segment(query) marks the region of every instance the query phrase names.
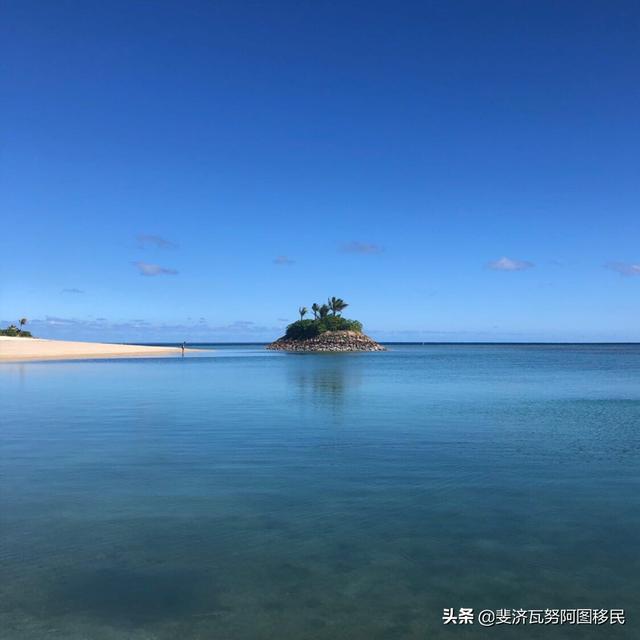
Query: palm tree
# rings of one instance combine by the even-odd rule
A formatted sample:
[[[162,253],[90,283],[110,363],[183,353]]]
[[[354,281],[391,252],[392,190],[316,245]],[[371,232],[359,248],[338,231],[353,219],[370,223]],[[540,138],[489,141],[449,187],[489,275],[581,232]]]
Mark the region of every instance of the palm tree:
[[[20,328],[20,333],[22,333],[22,327],[27,324],[28,320],[27,318],[22,318],[19,320]]]
[[[322,319],[326,318],[328,316],[330,309],[328,305],[324,304],[318,309],[319,318]]]
[[[313,303],[312,307],[311,308],[314,315],[314,319],[318,319],[318,315],[319,313],[320,307],[317,303]]]
[[[339,315],[345,308],[349,306],[348,303],[344,302],[345,301],[340,298],[338,298],[334,305],[338,314]]]
[[[337,315],[349,305],[340,298],[336,298],[335,296],[328,300],[328,305],[332,312],[332,315],[335,316]]]
[[[300,315],[301,320],[303,319],[304,315],[306,315],[308,311],[306,307],[302,306],[303,307],[300,307],[298,311]]]

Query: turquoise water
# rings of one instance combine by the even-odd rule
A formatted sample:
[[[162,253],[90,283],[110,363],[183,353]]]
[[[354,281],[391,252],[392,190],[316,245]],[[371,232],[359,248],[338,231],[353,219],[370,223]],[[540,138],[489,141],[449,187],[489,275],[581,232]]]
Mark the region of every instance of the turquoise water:
[[[289,639],[626,638],[640,638],[640,346],[609,345],[555,346],[394,346],[386,354],[292,355],[265,352],[257,346],[223,348],[184,358],[6,364],[0,366],[1,438],[1,528],[0,637],[13,639]],[[625,608],[627,626],[502,627],[494,629],[442,625],[444,607],[484,609]]]

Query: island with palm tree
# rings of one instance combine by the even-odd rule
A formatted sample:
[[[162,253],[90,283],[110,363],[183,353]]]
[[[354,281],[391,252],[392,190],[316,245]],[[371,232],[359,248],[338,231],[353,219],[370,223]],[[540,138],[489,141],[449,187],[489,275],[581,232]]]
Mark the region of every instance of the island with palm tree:
[[[302,352],[340,352],[363,351],[385,351],[383,347],[362,332],[362,325],[359,321],[344,318],[341,314],[348,305],[342,298],[332,297],[324,304],[315,303],[310,307],[314,318],[304,319],[309,312],[306,306],[302,306],[297,310],[301,318],[287,326],[286,334],[266,347],[271,350]]]
[[[31,338],[32,334],[28,331],[24,330],[23,327],[28,323],[28,319],[23,317],[19,321],[19,327],[13,324],[9,325],[6,329],[0,329],[0,336],[13,337],[27,337]]]

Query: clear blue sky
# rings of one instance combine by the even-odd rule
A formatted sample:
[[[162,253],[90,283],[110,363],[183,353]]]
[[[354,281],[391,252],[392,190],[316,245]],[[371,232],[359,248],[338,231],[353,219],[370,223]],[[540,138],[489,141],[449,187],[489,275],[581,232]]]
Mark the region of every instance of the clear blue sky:
[[[640,5],[636,2],[445,2],[64,2],[1,1],[0,39],[3,84],[1,164],[0,319],[7,323],[26,314],[38,336],[115,340],[259,340],[275,338],[300,306],[337,294],[351,303],[347,315],[361,319],[369,333],[380,339],[433,340],[640,340]]]

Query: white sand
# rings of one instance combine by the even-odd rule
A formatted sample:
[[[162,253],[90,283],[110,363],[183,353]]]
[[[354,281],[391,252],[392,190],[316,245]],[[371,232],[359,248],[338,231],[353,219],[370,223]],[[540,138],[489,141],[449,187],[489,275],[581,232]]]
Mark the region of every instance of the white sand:
[[[96,358],[172,356],[181,355],[181,349],[177,347],[164,347],[69,341],[49,340],[21,337],[12,337],[0,336],[0,361],[41,360],[50,360]]]

